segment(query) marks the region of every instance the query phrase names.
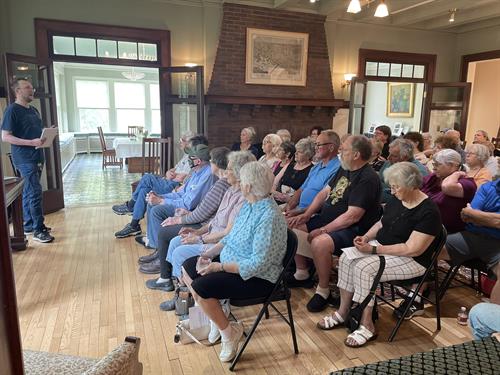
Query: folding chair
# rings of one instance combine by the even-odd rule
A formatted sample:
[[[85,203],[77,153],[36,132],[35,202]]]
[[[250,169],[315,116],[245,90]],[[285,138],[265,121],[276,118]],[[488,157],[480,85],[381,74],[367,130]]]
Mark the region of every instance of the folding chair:
[[[432,256],[430,265],[422,276],[406,280],[386,281],[380,284],[387,283],[391,286],[392,296],[392,301],[394,301],[394,286],[401,287],[410,293],[412,285],[417,284],[417,286],[413,292],[409,302],[390,335],[388,341],[392,342],[398,331],[409,309],[417,296],[436,306],[437,331],[441,329],[440,312],[440,295],[437,259],[439,254],[445,243],[447,235],[447,231],[443,226],[440,232],[431,245],[432,247]],[[423,283],[433,280],[435,288],[435,300],[433,301],[419,293]],[[375,296],[395,309],[398,307],[389,301],[382,295],[377,295]]]
[[[285,277],[285,271],[294,258],[297,248],[298,241],[296,236],[291,230],[287,230],[287,250],[283,260],[283,269],[271,293],[261,297],[250,299],[243,299],[231,298],[229,301],[232,306],[242,307],[263,304],[255,320],[251,329],[233,361],[229,369],[233,371],[238,361],[253,335],[264,314],[269,318],[268,309],[270,305],[289,326],[291,330],[293,345],[295,354],[299,353],[298,348],[290,300],[291,293],[286,283]],[[273,303],[278,301],[286,301],[287,307],[288,319],[277,309]]]
[[[476,259],[469,260],[457,265],[451,265],[449,269],[446,273],[444,279],[442,283],[439,291],[439,295],[440,299],[442,299],[446,291],[459,270],[462,266],[471,269],[471,282],[470,284],[457,280],[461,283],[474,289],[479,293],[483,293],[481,286],[481,280],[482,274],[487,274],[488,272],[487,265],[478,258]],[[476,286],[475,279],[475,274],[476,270],[478,275],[478,282]]]

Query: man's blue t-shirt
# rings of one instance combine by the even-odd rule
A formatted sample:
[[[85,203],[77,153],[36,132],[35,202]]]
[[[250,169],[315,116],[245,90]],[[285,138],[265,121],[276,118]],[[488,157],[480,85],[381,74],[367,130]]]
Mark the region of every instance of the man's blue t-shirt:
[[[333,157],[325,166],[322,161],[315,165],[311,170],[307,178],[301,187],[302,191],[298,207],[301,209],[305,209],[311,204],[318,192],[322,190],[333,176],[336,174],[340,166],[340,162],[338,157]]]
[[[500,179],[485,183],[479,188],[471,203],[471,207],[474,209],[480,210],[484,212],[496,213],[500,214]],[[500,240],[500,229],[490,227],[478,226],[469,222],[466,226],[466,230],[476,233],[482,234],[486,234]]]
[[[13,136],[22,139],[30,140],[40,138],[42,134],[42,121],[38,111],[34,106],[25,107],[16,103],[13,103],[7,107],[3,117],[2,130],[11,132]],[[43,161],[43,154],[42,149],[37,149],[32,146],[27,146],[11,145],[11,151],[14,164],[18,165],[26,163],[38,163]]]

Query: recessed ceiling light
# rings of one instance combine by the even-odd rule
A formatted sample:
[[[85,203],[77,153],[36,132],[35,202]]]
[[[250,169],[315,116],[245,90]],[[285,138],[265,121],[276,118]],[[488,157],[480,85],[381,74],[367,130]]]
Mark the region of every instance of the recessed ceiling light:
[[[29,67],[25,65],[21,65],[17,67],[17,70],[21,71],[25,71],[29,70]]]

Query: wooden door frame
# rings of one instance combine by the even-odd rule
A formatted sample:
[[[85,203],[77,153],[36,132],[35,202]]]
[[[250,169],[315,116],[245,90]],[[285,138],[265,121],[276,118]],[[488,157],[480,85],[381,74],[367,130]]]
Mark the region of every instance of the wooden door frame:
[[[474,54],[462,55],[461,68],[461,73],[460,78],[462,82],[466,82],[469,68],[469,63],[474,62],[489,60],[496,59],[500,58],[500,50],[493,50]]]

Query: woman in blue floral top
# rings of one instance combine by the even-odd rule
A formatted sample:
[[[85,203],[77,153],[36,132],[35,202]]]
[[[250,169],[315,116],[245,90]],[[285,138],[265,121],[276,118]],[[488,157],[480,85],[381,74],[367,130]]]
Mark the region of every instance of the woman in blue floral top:
[[[214,258],[212,262],[203,257],[192,257],[184,263],[184,281],[190,288],[194,297],[212,322],[212,328],[208,340],[215,343],[220,335],[222,338],[221,361],[226,362],[231,361],[236,354],[243,331],[241,323],[229,322],[218,300],[234,297],[241,298],[255,298],[271,291],[282,270],[282,262],[286,252],[287,228],[286,221],[274,200],[270,195],[274,177],[270,169],[258,162],[250,162],[240,170],[241,190],[246,200],[237,217],[230,233],[211,249],[210,254],[203,254]]]

